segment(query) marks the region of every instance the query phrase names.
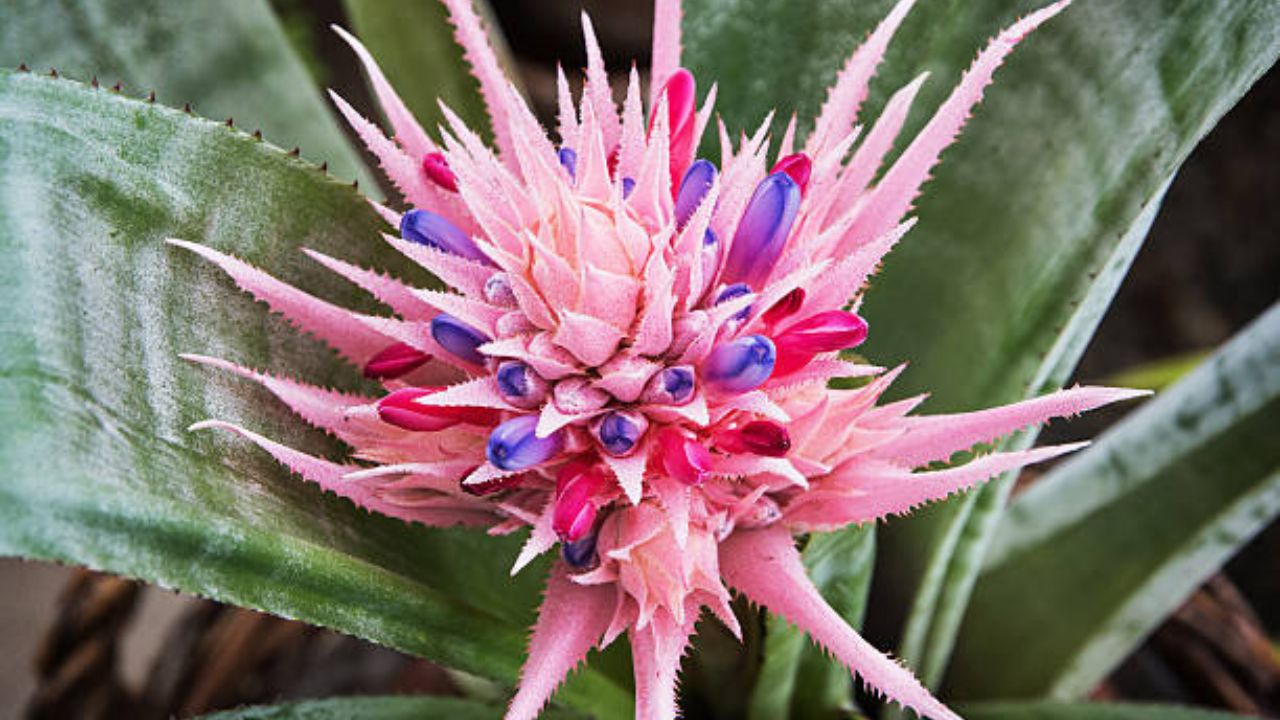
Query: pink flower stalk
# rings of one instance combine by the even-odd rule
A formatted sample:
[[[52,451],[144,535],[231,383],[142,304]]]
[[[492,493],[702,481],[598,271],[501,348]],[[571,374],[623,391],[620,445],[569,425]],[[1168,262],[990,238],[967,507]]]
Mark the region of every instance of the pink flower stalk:
[[[388,304],[400,317],[367,317],[324,302],[210,248],[173,240],[220,266],[242,287],[387,387],[382,399],[345,395],[200,356],[187,356],[263,384],[305,420],[341,438],[365,464],[337,464],[287,448],[240,427],[208,421],[250,439],[301,476],[370,510],[432,526],[479,525],[496,535],[531,529],[511,572],[560,545],[509,718],[533,718],[588,651],[628,634],[634,656],[637,718],[674,717],[676,674],[697,618],[706,609],[737,634],[730,589],[797,625],[885,696],[930,718],[956,718],[905,669],[869,645],[827,605],[803,571],[793,537],[878,520],[972,487],[1000,473],[1072,451],[1076,445],[987,454],[959,466],[925,472],[918,469],[1030,425],[1136,396],[1128,390],[1081,386],[1001,408],[952,415],[912,416],[922,398],[877,404],[899,372],[846,361],[839,352],[863,342],[868,325],[854,312],[868,277],[915,221],[905,218],[941,152],[954,140],[998,65],[1020,39],[1066,6],[1065,0],[1033,13],[995,37],[899,158],[873,183],[924,77],[898,91],[864,137],[855,122],[875,67],[914,0],[902,0],[842,69],[804,146],[794,147],[794,125],[771,152],[767,121],[737,142],[719,125],[721,167],[693,155],[713,112],[714,85],[699,108],[693,75],[680,67],[680,0],[657,0],[650,106],[646,115],[634,69],[621,108],[614,101],[591,24],[583,17],[588,59],[585,88],[577,105],[561,72],[558,140],[552,141],[502,72],[469,0],[445,0],[493,121],[496,148],[488,147],[450,111],[438,142],[416,123],[361,44],[339,29],[364,64],[394,133],[391,140],[336,95],[332,98],[413,209],[403,214],[376,207],[400,232],[383,239],[452,287],[453,293],[419,289],[314,251],[308,255]],[[869,378],[859,389],[832,391],[827,382],[840,376]]]

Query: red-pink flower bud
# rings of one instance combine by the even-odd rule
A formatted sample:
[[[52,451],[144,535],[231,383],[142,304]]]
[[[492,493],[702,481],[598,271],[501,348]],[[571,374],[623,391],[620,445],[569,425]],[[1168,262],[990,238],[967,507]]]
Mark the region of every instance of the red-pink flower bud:
[[[818,354],[855,347],[866,339],[868,330],[866,321],[854,313],[836,310],[819,313],[794,324],[773,338],[777,353],[774,375],[781,376],[803,368]]]
[[[679,68],[668,78],[660,94],[666,97],[670,143],[669,149],[671,182],[673,194],[679,186],[681,179],[692,161],[696,149],[694,136],[696,129],[696,82],[691,72],[683,68]],[[656,115],[650,119],[650,134],[656,124]]]
[[[731,453],[747,453],[771,457],[784,457],[791,448],[791,440],[786,428],[774,421],[756,420],[718,434],[716,440],[717,447]]]
[[[780,299],[764,312],[762,318],[766,326],[772,326],[798,312],[801,308],[806,296],[805,290],[801,288],[795,288]]]
[[[711,469],[712,456],[706,448],[674,428],[668,427],[663,429],[659,435],[659,440],[662,452],[661,457],[664,469],[668,475],[689,486],[700,486],[706,479]]]
[[[498,411],[488,408],[466,407],[449,407],[425,405],[416,401],[421,398],[440,391],[442,387],[412,387],[397,390],[381,398],[377,404],[378,415],[383,421],[406,430],[428,432],[441,430],[463,423],[479,425],[495,425],[499,418]]]
[[[596,464],[582,460],[575,460],[566,464],[557,475],[557,487],[551,527],[564,542],[574,542],[585,536],[594,526],[598,511],[594,499],[604,489],[606,482],[605,476]]]
[[[799,187],[801,194],[805,191],[811,176],[812,162],[805,153],[796,153],[779,159],[775,166],[770,170],[770,174],[781,172],[785,173],[793,179]]]
[[[456,177],[443,154],[439,152],[425,154],[422,160],[422,170],[428,179],[442,188],[451,192],[458,192],[458,187]]]
[[[371,379],[391,379],[402,376],[421,366],[432,359],[431,355],[422,352],[404,343],[395,343],[378,352],[367,362],[363,370],[364,376]]]

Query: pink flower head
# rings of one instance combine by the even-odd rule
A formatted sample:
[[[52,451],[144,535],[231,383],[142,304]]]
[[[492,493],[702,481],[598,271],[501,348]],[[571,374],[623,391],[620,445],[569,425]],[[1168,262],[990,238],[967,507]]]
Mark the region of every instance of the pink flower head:
[[[370,510],[430,526],[481,525],[498,534],[531,528],[513,572],[555,547],[558,554],[509,718],[533,718],[586,653],[627,633],[633,649],[639,718],[674,717],[676,673],[696,620],[705,609],[738,634],[730,588],[794,623],[887,697],[932,718],[955,718],[906,670],[869,645],[826,604],[804,573],[792,537],[880,519],[972,487],[996,474],[1073,450],[1072,445],[990,454],[948,469],[917,472],[921,467],[1048,418],[1080,412],[1136,394],[1115,388],[1074,388],[1006,407],[956,415],[911,416],[919,400],[877,403],[898,372],[843,360],[839,352],[863,342],[869,327],[850,307],[883,257],[914,223],[905,215],[942,151],[955,138],[998,65],[1020,39],[1065,6],[1064,0],[1028,16],[994,38],[920,133],[874,183],[923,77],[896,92],[864,137],[854,123],[874,69],[913,0],[902,0],[842,69],[803,148],[795,148],[791,131],[772,149],[766,123],[737,142],[720,126],[720,166],[694,156],[713,111],[714,85],[698,106],[696,79],[680,66],[679,1],[658,0],[648,118],[634,70],[621,108],[615,102],[590,22],[584,17],[588,64],[582,100],[576,104],[561,74],[558,139],[550,138],[502,72],[469,0],[445,0],[492,117],[495,149],[450,113],[438,142],[416,123],[359,42],[340,30],[362,61],[395,134],[391,140],[336,95],[333,99],[412,207],[402,215],[377,207],[400,232],[384,240],[452,288],[451,292],[423,290],[312,251],[309,255],[394,308],[399,318],[359,315],[305,294],[234,258],[205,247],[173,240],[217,264],[245,289],[329,345],[389,391],[381,398],[351,397],[199,356],[188,357],[260,382],[307,421],[336,435],[374,467],[337,464],[303,454],[238,427],[210,422],[248,437],[297,473]],[[859,389],[832,391],[827,382],[840,376],[869,378]]]

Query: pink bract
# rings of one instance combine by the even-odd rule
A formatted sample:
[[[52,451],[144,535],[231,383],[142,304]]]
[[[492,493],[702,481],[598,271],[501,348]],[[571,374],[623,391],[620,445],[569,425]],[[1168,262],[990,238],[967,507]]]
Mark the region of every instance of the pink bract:
[[[880,397],[899,373],[848,361],[839,352],[862,341],[868,329],[855,310],[869,275],[915,222],[906,215],[942,151],[954,140],[1001,61],[1025,35],[1066,6],[1065,0],[1031,14],[993,39],[928,123],[875,182],[924,77],[901,89],[866,133],[855,122],[875,67],[914,0],[902,0],[842,69],[804,146],[794,147],[794,123],[772,149],[768,121],[737,140],[719,124],[720,168],[695,160],[694,151],[713,115],[714,85],[698,105],[696,80],[680,66],[680,1],[658,0],[648,113],[634,69],[621,107],[615,102],[590,22],[583,18],[588,60],[585,88],[577,105],[561,73],[558,142],[552,141],[506,78],[469,0],[444,0],[493,121],[494,149],[450,112],[438,142],[418,125],[358,40],[339,30],[361,59],[393,131],[391,139],[334,94],[333,99],[412,209],[405,214],[377,207],[402,232],[383,239],[449,285],[451,293],[421,289],[310,250],[310,256],[386,303],[399,317],[363,316],[310,296],[247,264],[201,245],[171,241],[216,263],[240,286],[386,386],[386,399],[341,394],[202,356],[185,357],[259,382],[308,422],[342,439],[363,464],[337,464],[284,447],[248,430],[212,420],[199,424],[238,432],[305,478],[372,511],[431,526],[476,525],[498,534],[531,529],[512,572],[560,546],[509,718],[534,718],[586,653],[627,633],[634,657],[637,718],[674,718],[676,676],[697,617],[707,609],[737,635],[731,589],[800,627],[876,690],[929,718],[956,718],[905,669],[865,642],[824,601],[803,571],[793,537],[878,520],[973,487],[997,474],[1074,450],[1075,445],[982,455],[962,465],[921,473],[920,468],[1033,424],[1141,394],[1121,389],[1078,387],[1005,407],[955,415],[912,416],[921,398],[879,405]],[[832,390],[829,379],[866,377],[858,389]]]

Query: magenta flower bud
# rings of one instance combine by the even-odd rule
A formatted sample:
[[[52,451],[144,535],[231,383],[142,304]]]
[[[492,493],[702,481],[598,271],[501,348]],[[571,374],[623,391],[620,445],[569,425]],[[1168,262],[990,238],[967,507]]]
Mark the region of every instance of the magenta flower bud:
[[[862,343],[867,338],[868,328],[866,321],[854,313],[834,310],[816,314],[792,325],[774,338],[777,354],[776,372],[780,376],[794,372],[804,367],[818,354],[854,347]]]
[[[648,427],[648,421],[642,414],[626,411],[614,411],[605,415],[593,424],[593,433],[604,451],[613,456],[620,457],[628,455],[634,451]]]
[[[439,152],[425,154],[422,160],[422,169],[424,174],[433,183],[450,192],[458,192],[457,180],[444,155]]]
[[[547,397],[549,389],[548,383],[525,363],[514,360],[507,360],[499,364],[494,375],[499,393],[505,401],[516,407],[527,409],[539,407]]]
[[[756,389],[766,381],[773,372],[776,359],[776,350],[774,344],[769,338],[759,335],[749,335],[715,347],[702,363],[701,374],[706,385],[723,392],[744,393]]]
[[[576,179],[576,174],[577,154],[573,149],[566,147],[561,147],[558,152],[558,159],[563,168],[566,170],[571,179]]]
[[[576,460],[565,465],[557,475],[557,486],[552,519],[552,528],[563,542],[574,542],[579,540],[593,529],[598,512],[594,499],[606,486],[605,476],[594,463]]]
[[[442,387],[410,388],[398,389],[378,400],[377,409],[379,416],[384,422],[406,430],[421,432],[439,431],[463,423],[483,426],[496,424],[499,418],[499,412],[490,408],[424,405],[416,400],[440,391]]]
[[[778,173],[785,173],[795,181],[802,195],[805,191],[810,180],[812,168],[812,161],[805,153],[796,153],[779,159],[770,172],[771,174]]]
[[[518,302],[509,280],[505,273],[498,272],[492,275],[487,279],[483,287],[483,296],[486,302],[497,307],[514,308],[518,306]]]
[[[383,380],[396,378],[406,374],[430,361],[432,356],[403,343],[394,343],[375,354],[365,365],[363,373],[366,378]]]
[[[704,159],[698,159],[692,163],[684,175],[675,199],[674,211],[677,227],[682,229],[698,208],[714,183],[717,176],[717,167],[709,161]]]
[[[661,449],[661,462],[666,473],[687,486],[698,486],[704,483],[710,473],[712,458],[710,452],[704,447],[674,428],[666,427],[659,434],[659,442]]]
[[[780,299],[776,303],[763,313],[762,318],[766,326],[772,326],[784,319],[793,315],[801,309],[806,296],[805,290],[801,288],[795,288]]]
[[[693,369],[688,366],[677,366],[663,369],[651,378],[640,399],[646,403],[669,405],[684,405],[692,399],[695,387],[695,375]]]
[[[440,215],[421,209],[407,211],[402,217],[400,231],[404,239],[478,262],[492,264],[470,237],[455,225]]]
[[[769,176],[758,185],[743,214],[733,238],[725,264],[722,280],[729,283],[743,282],[753,287],[762,287],[783,250],[799,209],[801,195],[799,186],[787,173],[776,173]]]
[[[683,174],[693,159],[696,127],[696,82],[691,72],[684,68],[678,68],[666,81],[661,91],[667,102],[669,136],[670,170],[673,191],[678,185]],[[649,130],[651,134],[656,122],[656,114],[651,117]]]
[[[491,339],[479,331],[449,315],[442,313],[432,320],[430,327],[431,335],[440,346],[458,358],[473,364],[482,365],[486,359],[478,350],[479,346],[489,343]]]
[[[564,446],[564,438],[562,429],[544,438],[537,437],[535,431],[538,421],[538,415],[522,415],[506,421],[496,427],[490,435],[486,449],[486,455],[490,463],[502,470],[523,470],[544,463],[560,453]]]
[[[717,446],[728,453],[747,453],[771,457],[782,457],[791,449],[789,433],[785,427],[773,421],[758,420],[749,422],[737,428],[723,432],[716,437]]]

